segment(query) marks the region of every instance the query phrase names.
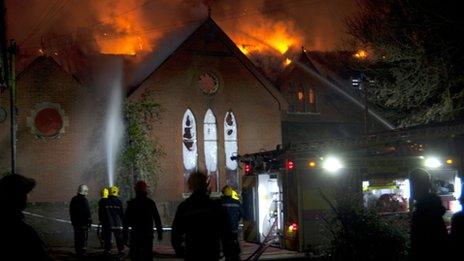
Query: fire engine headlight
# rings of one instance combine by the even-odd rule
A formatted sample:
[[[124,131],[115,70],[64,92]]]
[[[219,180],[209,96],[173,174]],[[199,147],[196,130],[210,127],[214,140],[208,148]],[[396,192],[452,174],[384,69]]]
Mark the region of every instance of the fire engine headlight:
[[[335,157],[326,157],[328,158],[324,158],[322,162],[322,168],[329,172],[334,173],[338,171],[342,168],[343,168],[343,164],[342,164],[341,160]]]
[[[428,168],[434,169],[438,168],[442,166],[442,163],[440,159],[436,157],[426,157],[424,160],[424,166]]]

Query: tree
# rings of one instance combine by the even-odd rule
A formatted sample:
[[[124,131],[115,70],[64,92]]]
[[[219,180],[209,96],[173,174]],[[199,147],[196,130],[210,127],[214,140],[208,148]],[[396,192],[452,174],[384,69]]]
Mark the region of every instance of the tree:
[[[402,0],[359,0],[358,5],[358,13],[346,21],[348,32],[353,38],[353,44],[355,48],[365,48],[368,52],[370,58],[361,65],[369,85],[369,99],[378,106],[386,110],[391,119],[400,126],[407,126],[424,123],[454,119],[463,115],[464,110],[464,56],[462,36],[464,32],[464,17],[460,12],[459,1],[446,1],[432,0],[424,1]]]
[[[120,184],[124,184],[122,189],[125,191],[125,195],[132,195],[132,188],[136,181],[143,180],[151,185],[155,185],[158,177],[162,173],[160,159],[164,154],[162,147],[151,137],[151,132],[153,124],[160,119],[161,106],[155,102],[155,94],[151,91],[147,91],[141,97],[141,99],[134,101],[127,100],[124,105],[124,117],[125,123],[124,144],[121,156],[121,165],[122,169],[118,178],[122,181]]]
[[[408,232],[409,218],[403,215],[382,216],[378,214],[378,209],[374,208],[366,208],[362,205],[362,201],[357,194],[346,192],[342,195],[338,196],[334,202],[323,196],[330,206],[334,214],[331,218],[326,219],[326,225],[331,235],[331,240],[329,252],[333,260],[340,260],[349,261],[362,260],[366,261],[371,260],[407,260],[409,248]]]

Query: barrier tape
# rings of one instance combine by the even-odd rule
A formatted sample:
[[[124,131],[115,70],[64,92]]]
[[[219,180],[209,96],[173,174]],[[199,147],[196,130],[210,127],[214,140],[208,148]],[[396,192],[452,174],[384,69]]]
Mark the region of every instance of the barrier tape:
[[[27,211],[23,211],[23,214],[35,217],[49,220],[64,223],[71,224],[71,221],[63,219],[55,218],[53,218],[38,214],[29,212]],[[95,224],[91,224],[91,227],[97,228],[97,229],[102,226],[101,225]],[[169,227],[165,227],[164,226],[163,231],[170,231],[173,229]],[[154,228],[152,229],[156,231],[156,228]],[[122,227],[119,227],[119,229],[122,229]],[[131,229],[130,226],[129,229]]]

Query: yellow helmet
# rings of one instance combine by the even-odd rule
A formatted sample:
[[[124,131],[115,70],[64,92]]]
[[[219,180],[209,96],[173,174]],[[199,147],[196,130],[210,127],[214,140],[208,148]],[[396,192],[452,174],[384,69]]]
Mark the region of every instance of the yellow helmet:
[[[107,189],[106,187],[102,189],[101,192],[101,198],[108,198],[109,192],[108,187]]]
[[[232,187],[231,187],[227,185],[225,186],[224,186],[222,190],[222,194],[225,196],[232,196],[233,191]]]
[[[116,186],[111,186],[109,190],[109,195],[112,196],[118,197],[119,195],[119,188]]]
[[[238,194],[234,189],[232,192],[232,193],[231,197],[236,200],[240,200],[240,198]]]

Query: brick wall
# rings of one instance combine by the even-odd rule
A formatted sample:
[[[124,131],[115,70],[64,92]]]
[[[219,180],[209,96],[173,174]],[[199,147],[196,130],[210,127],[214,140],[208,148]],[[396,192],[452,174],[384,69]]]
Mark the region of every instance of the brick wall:
[[[87,158],[88,149],[83,150],[83,146],[87,144],[86,139],[92,128],[92,113],[86,113],[85,108],[90,106],[87,102],[90,96],[87,89],[83,86],[71,75],[64,72],[52,58],[39,57],[17,77],[17,105],[18,109],[17,126],[17,172],[36,179],[37,185],[30,195],[30,201],[60,202],[69,200],[76,192],[77,186],[82,183],[89,183],[93,190],[92,197],[97,197],[95,178],[85,174],[89,162]],[[28,121],[37,105],[45,103],[59,105],[64,113],[65,127],[64,132],[55,138],[39,138],[31,132],[31,128]],[[3,172],[10,169],[9,128],[9,121],[0,124],[0,143],[2,147],[0,154],[0,170]],[[7,100],[8,93],[4,93],[1,98]]]

